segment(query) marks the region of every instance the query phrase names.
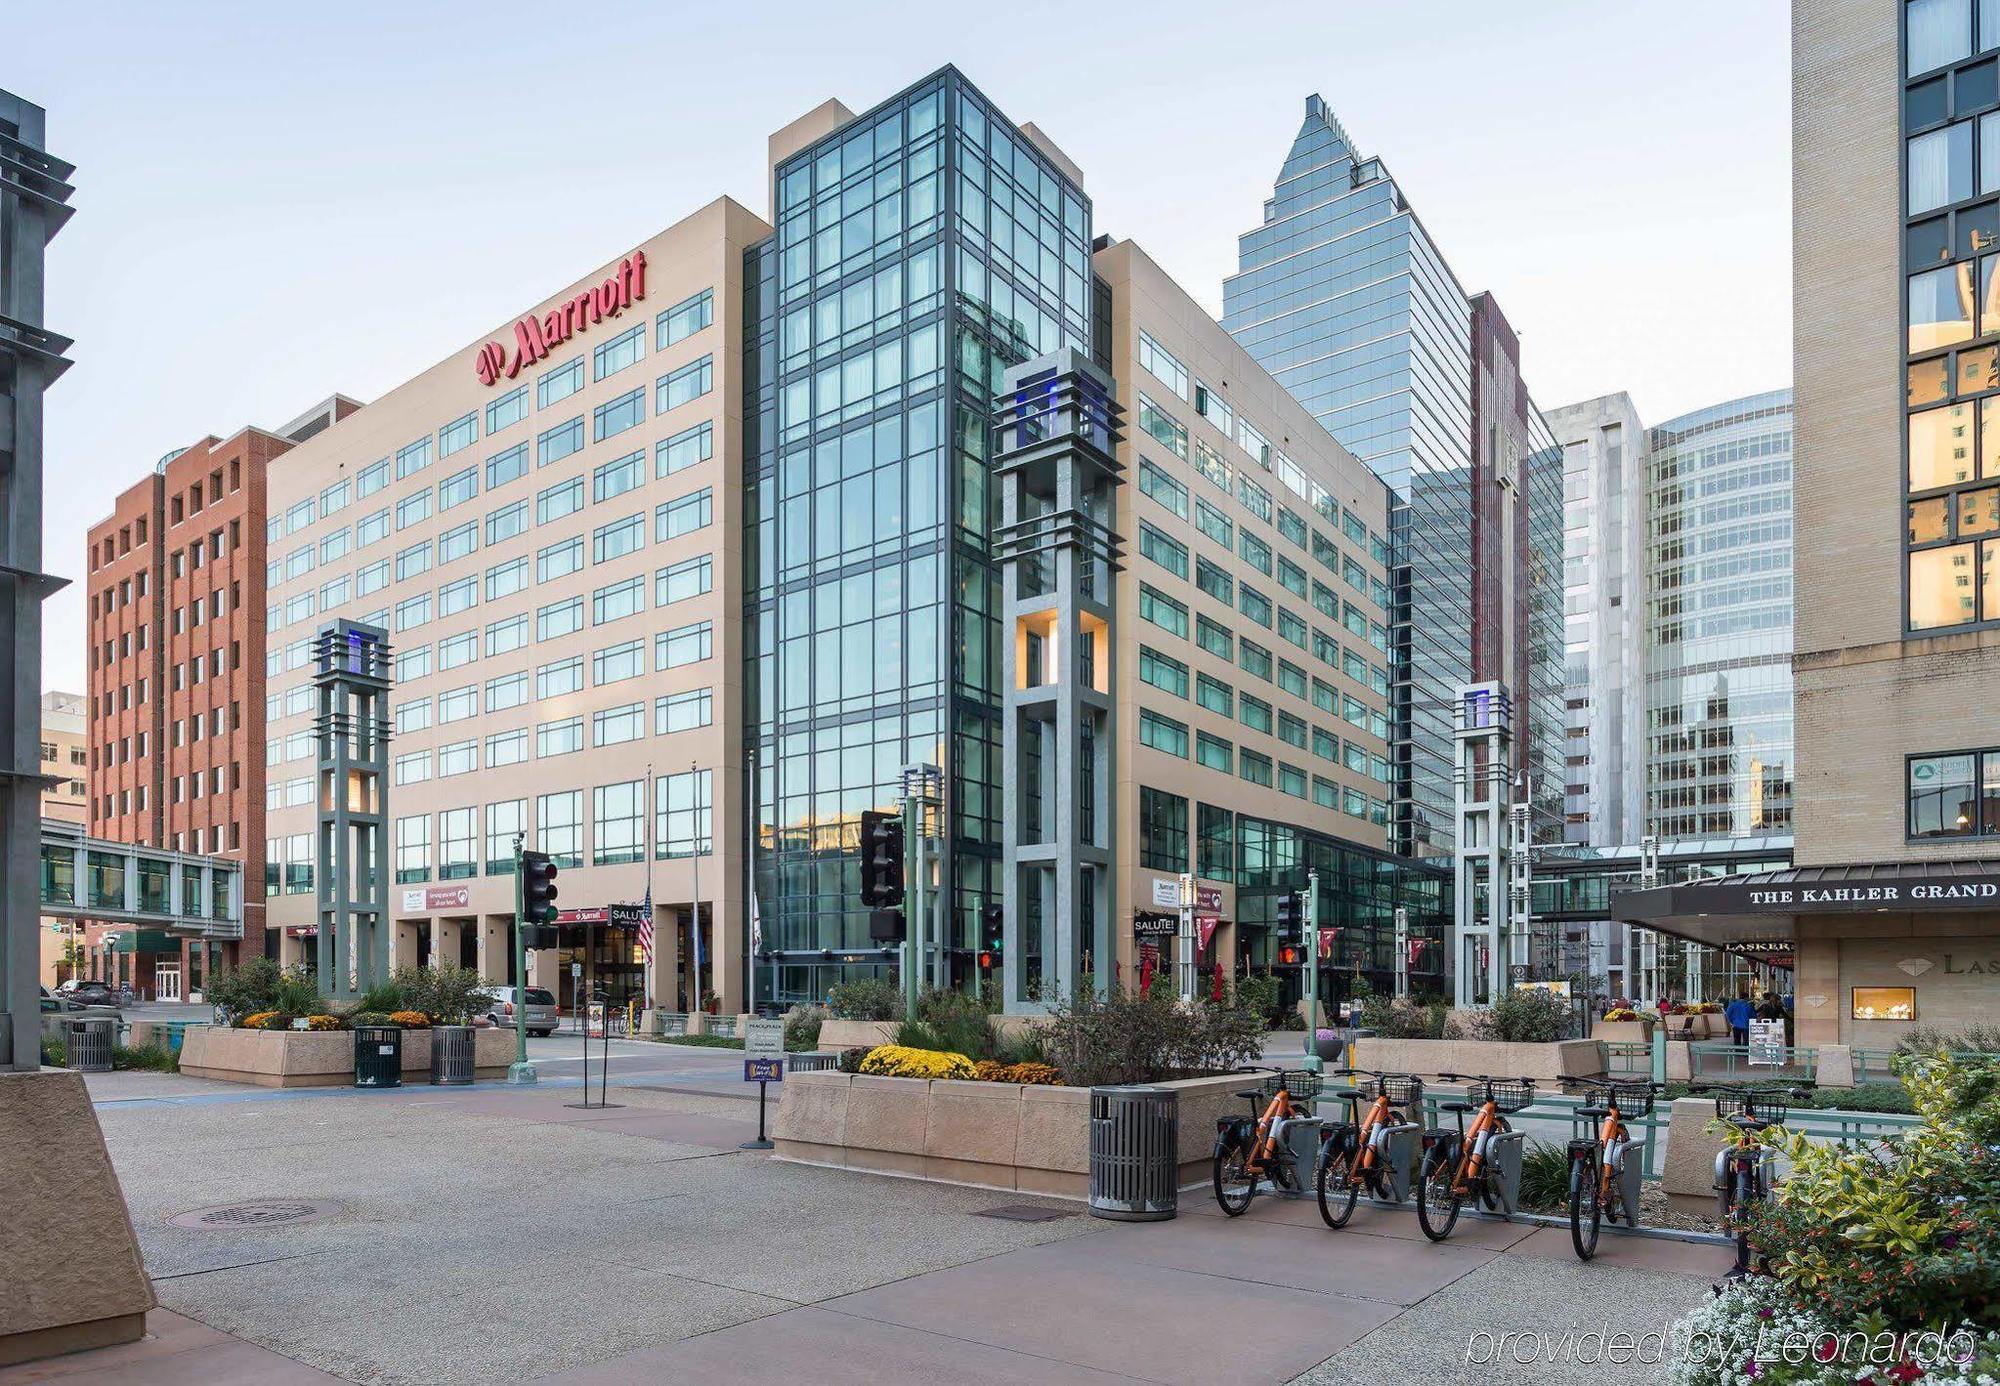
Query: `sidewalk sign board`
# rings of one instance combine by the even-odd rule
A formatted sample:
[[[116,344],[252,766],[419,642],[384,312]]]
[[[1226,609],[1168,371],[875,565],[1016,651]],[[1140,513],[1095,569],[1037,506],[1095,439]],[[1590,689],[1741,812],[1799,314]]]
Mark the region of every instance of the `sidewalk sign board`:
[[[1754,1019],[1749,1023],[1748,1048],[1748,1064],[1753,1065],[1780,1066],[1784,1063],[1785,1035],[1785,1024],[1783,1020]]]

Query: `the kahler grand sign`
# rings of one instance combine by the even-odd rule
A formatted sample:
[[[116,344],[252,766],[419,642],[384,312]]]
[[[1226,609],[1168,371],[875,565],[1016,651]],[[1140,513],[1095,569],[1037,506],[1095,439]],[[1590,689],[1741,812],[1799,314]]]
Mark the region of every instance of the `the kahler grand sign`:
[[[1953,908],[2000,908],[2000,872],[1988,878],[1959,875],[1894,877],[1844,883],[1736,884],[1725,879],[1698,886],[1703,912],[1729,911],[1794,913]]]

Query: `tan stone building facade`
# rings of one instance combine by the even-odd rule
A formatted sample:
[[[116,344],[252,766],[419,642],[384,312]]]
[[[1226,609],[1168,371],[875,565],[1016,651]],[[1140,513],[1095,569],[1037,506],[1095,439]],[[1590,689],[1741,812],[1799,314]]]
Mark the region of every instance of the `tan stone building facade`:
[[[1793,6],[1794,185],[1796,869],[1661,893],[1673,927],[1703,941],[1791,945],[1796,1042],[1891,1048],[1918,1026],[1947,1033],[2000,1016],[2000,713],[2000,430],[2000,311],[1989,291],[2000,218],[1999,24],[1964,0],[1810,0]]]

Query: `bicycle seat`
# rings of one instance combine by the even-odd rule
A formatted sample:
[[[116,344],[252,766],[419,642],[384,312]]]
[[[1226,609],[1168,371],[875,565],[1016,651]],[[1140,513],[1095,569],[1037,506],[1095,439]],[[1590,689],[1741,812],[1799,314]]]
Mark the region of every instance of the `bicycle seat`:
[[[1262,1101],[1266,1097],[1261,1090],[1244,1090],[1236,1092],[1233,1096],[1254,1101]]]
[[[1594,1119],[1601,1119],[1609,1114],[1609,1108],[1592,1106],[1580,1106],[1575,1109],[1576,1116]]]
[[[1449,1113],[1468,1113],[1474,1111],[1480,1104],[1459,1100],[1454,1101],[1447,1101],[1439,1103],[1439,1110]]]

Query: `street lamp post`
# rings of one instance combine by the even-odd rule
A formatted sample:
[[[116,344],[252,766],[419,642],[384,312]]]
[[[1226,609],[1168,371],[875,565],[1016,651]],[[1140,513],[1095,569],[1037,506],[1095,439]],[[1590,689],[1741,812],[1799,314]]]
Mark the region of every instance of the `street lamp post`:
[[[523,852],[524,834],[517,832],[514,839],[514,871],[516,902],[514,943],[515,1003],[517,1049],[516,1060],[509,1068],[507,1083],[513,1086],[534,1085],[537,1080],[536,1072],[528,1061],[526,1016],[527,1010],[524,868]]]
[[[1305,955],[1306,973],[1306,1023],[1303,1067],[1310,1072],[1318,1072],[1322,1066],[1317,1050],[1317,1030],[1319,1022],[1319,928],[1317,916],[1318,876],[1316,868],[1308,868],[1303,915],[1303,929],[1306,945]]]

